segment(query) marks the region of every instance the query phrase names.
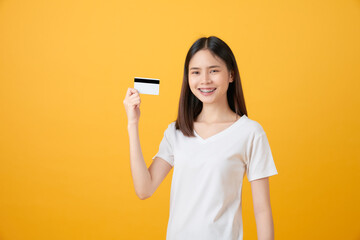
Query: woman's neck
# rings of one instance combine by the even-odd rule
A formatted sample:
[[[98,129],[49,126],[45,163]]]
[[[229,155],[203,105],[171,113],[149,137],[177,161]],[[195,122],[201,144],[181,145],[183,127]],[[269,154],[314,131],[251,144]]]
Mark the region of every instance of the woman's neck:
[[[196,122],[215,123],[228,122],[232,122],[237,120],[238,118],[237,114],[232,111],[228,105],[227,108],[223,107],[216,106],[215,107],[213,103],[212,105],[203,105],[202,111],[201,112],[197,117],[195,121]]]

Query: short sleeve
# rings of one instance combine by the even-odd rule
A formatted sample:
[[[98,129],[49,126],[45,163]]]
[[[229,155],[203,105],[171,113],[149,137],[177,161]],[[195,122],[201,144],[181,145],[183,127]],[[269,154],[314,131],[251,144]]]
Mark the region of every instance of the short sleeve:
[[[155,156],[152,158],[154,161],[155,157],[157,157],[161,158],[167,162],[172,166],[174,166],[173,146],[172,142],[173,136],[173,124],[171,123],[165,131],[162,139],[159,146],[159,149]]]
[[[246,167],[246,171],[247,177],[249,182],[258,179],[267,177],[278,174],[273,158],[269,143],[265,132],[263,131],[255,136],[252,142],[249,153]]]

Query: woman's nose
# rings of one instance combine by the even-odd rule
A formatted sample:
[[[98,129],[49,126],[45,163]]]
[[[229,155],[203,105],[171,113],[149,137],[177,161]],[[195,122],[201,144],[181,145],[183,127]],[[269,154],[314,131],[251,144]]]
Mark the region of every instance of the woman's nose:
[[[211,82],[211,79],[209,73],[205,72],[204,73],[202,78],[202,82],[207,83],[207,82]]]

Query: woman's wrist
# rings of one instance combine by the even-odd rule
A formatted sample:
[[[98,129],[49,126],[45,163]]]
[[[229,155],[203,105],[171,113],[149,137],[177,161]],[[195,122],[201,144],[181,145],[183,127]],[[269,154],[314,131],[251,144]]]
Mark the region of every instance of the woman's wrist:
[[[130,128],[134,128],[138,127],[138,122],[128,122],[128,126],[127,124],[128,130]]]

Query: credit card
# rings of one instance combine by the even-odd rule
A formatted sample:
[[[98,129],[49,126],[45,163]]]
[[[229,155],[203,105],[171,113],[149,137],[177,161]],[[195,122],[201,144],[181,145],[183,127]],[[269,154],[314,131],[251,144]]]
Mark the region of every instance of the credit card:
[[[160,81],[159,79],[149,78],[135,77],[134,80],[134,88],[137,89],[140,94],[144,94],[159,95],[159,85]]]

